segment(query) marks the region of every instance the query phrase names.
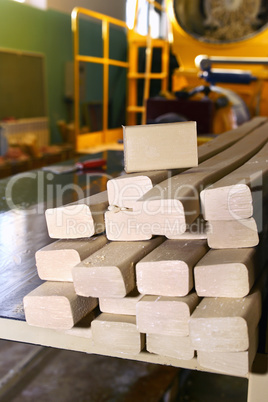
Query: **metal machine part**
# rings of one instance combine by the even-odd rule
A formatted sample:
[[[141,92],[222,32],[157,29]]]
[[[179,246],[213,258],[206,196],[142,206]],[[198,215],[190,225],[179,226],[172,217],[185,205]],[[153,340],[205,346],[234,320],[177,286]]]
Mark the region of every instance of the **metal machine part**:
[[[268,6],[267,1],[263,0],[174,0],[175,15],[180,26],[189,34],[201,40],[211,42],[234,42],[254,35],[263,29],[268,24]]]
[[[198,135],[218,134],[232,129],[249,120],[250,114],[248,107],[241,97],[232,90],[212,85],[201,85],[196,87],[187,87],[175,92],[175,99],[166,99],[163,97],[150,98],[147,102],[147,123],[157,123],[193,120],[197,122]]]
[[[0,156],[1,156],[5,155],[8,149],[8,142],[5,136],[1,127],[0,128]]]

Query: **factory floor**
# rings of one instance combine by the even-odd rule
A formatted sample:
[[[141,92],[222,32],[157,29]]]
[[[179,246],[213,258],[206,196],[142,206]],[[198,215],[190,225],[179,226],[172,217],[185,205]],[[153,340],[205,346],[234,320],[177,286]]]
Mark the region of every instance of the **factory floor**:
[[[44,348],[45,356],[30,367],[27,363],[23,365],[24,376],[16,372],[13,367],[18,367],[28,354],[41,350],[40,347],[31,345],[1,340],[0,345],[0,401],[29,402],[35,401],[42,402],[49,402],[53,401],[62,402],[82,402],[86,401],[93,402],[191,402],[247,402],[247,380],[239,378],[186,370],[182,370],[172,367],[151,364],[69,351]],[[2,390],[6,387],[4,396]]]

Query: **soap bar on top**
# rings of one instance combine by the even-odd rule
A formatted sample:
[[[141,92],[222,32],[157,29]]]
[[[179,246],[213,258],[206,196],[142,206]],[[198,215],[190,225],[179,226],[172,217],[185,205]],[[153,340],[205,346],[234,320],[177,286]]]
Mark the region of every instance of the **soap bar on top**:
[[[124,135],[124,148],[125,170],[127,173],[151,170],[172,169],[193,167],[198,165],[197,142],[196,122],[184,122],[160,124],[132,126],[123,127]]]

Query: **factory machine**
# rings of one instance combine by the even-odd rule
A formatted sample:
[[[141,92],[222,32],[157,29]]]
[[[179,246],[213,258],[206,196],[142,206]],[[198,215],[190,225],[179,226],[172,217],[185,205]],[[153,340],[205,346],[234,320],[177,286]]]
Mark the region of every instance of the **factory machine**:
[[[166,0],[167,17],[170,23],[172,36],[172,53],[176,56],[179,66],[172,74],[172,94],[167,97],[158,97],[147,100],[147,120],[151,122],[156,121],[193,119],[197,121],[200,133],[211,133],[218,134],[233,128],[254,116],[259,115],[268,116],[268,2],[264,0]]]

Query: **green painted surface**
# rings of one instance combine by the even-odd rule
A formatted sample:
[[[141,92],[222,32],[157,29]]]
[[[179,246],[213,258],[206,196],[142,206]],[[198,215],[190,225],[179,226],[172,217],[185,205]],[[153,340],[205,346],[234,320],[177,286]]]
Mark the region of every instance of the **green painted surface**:
[[[126,80],[126,68],[110,66],[109,71],[109,128],[115,128],[125,124],[125,108]],[[102,57],[103,52],[101,28],[101,24],[97,21],[91,22],[85,19],[81,19],[79,24],[80,44],[80,50],[81,54],[97,57]],[[100,103],[103,99],[103,66],[99,64],[91,64],[87,63],[85,69],[85,93],[80,102],[93,102]],[[123,61],[127,61],[127,45],[126,34],[124,29],[110,25],[109,48],[110,52],[109,57],[116,60]]]
[[[34,53],[13,52],[1,50],[0,55],[0,120],[4,119],[8,117],[14,116],[18,119],[46,116],[46,109],[44,77],[44,56]]]
[[[46,11],[8,0],[0,0],[0,48],[22,51],[42,53],[45,57],[45,85],[47,98],[46,100],[51,129],[51,137],[52,143],[60,142],[60,137],[56,125],[57,120],[67,120],[67,108],[64,98],[64,80],[65,62],[73,60],[73,54],[71,24],[71,16],[66,14],[51,10]],[[101,56],[102,50],[100,24],[92,21],[81,21],[80,27],[81,43],[80,51],[95,56]],[[126,87],[125,80],[125,71],[118,72],[110,71],[110,101],[113,105],[114,112],[119,125],[124,123],[124,115],[119,114],[124,103]],[[87,68],[86,83],[86,101],[102,101],[101,68]],[[118,59],[124,60],[126,56],[127,43],[124,31],[111,27],[110,39],[111,55],[115,54]],[[118,80],[119,88],[115,85],[115,80]],[[109,120],[114,121],[114,116]]]

